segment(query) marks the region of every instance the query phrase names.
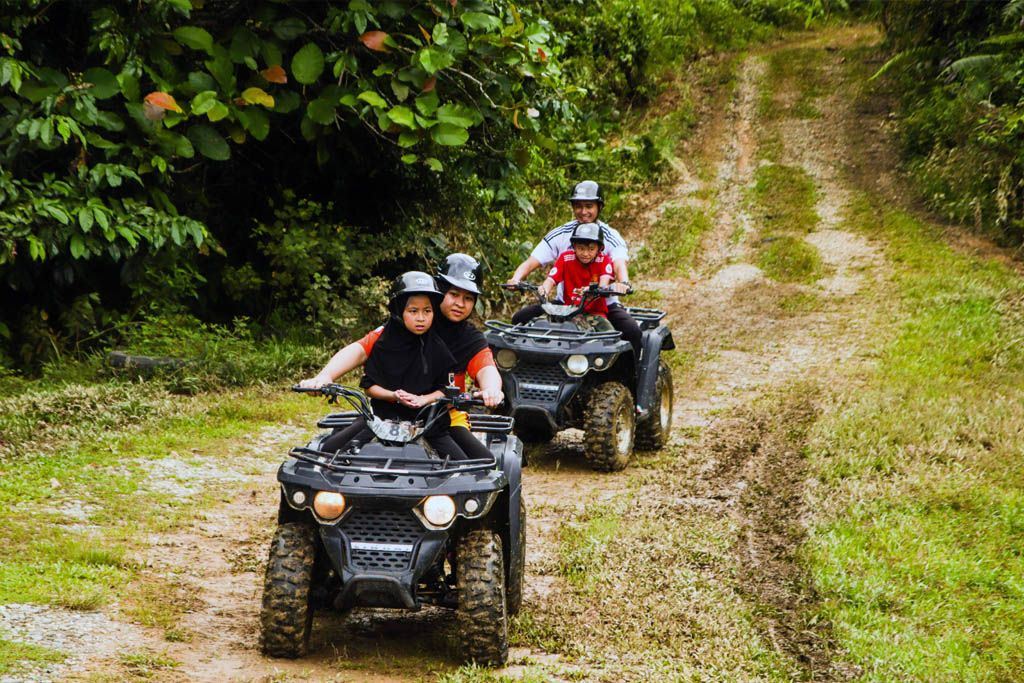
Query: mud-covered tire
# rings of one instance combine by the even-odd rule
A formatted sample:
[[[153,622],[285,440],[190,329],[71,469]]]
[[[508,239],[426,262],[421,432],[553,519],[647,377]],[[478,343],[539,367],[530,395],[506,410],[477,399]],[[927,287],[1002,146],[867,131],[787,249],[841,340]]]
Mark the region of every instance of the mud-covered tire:
[[[464,534],[457,547],[458,597],[457,617],[459,624],[459,637],[464,658],[469,661],[488,666],[501,666],[508,660],[508,631],[503,554],[500,536],[488,529],[476,529]]]
[[[619,471],[626,467],[633,450],[635,433],[635,408],[632,392],[619,382],[606,382],[596,387],[590,397],[584,419],[585,437],[584,441],[585,457],[593,469],[600,471]]]
[[[672,377],[670,368],[664,360],[660,360],[655,390],[655,404],[652,408],[652,413],[646,421],[637,425],[636,436],[636,447],[641,450],[658,450],[664,447],[668,441],[670,435],[673,416],[673,408],[674,398]]]
[[[506,597],[507,611],[509,617],[514,617],[521,611],[525,570],[526,546],[526,525],[527,515],[524,497],[520,492],[520,524],[518,536],[518,542],[520,550],[518,561],[510,566],[507,583],[507,593]]]
[[[303,523],[286,523],[278,526],[271,543],[265,578],[260,624],[260,642],[262,651],[271,657],[296,658],[306,655],[314,610],[310,601],[311,587],[316,555],[315,531],[310,525]]]

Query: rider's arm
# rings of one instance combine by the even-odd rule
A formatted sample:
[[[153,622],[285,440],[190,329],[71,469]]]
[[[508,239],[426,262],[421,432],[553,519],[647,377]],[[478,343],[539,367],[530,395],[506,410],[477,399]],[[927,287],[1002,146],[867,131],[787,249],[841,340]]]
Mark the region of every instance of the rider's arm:
[[[483,368],[474,376],[474,380],[481,392],[481,398],[484,402],[485,406],[492,408],[498,406],[504,399],[501,376],[498,370],[494,365],[490,365]]]
[[[612,281],[611,276],[603,275],[599,278],[599,287],[604,288],[608,287]]]
[[[338,377],[364,364],[368,357],[362,345],[358,342],[353,342],[337,352],[316,376],[302,381],[299,385],[308,388],[318,388],[333,381]]]
[[[531,273],[538,268],[542,266],[542,264],[538,259],[531,255],[522,263],[518,266],[508,282],[510,284],[517,284],[526,278]]]
[[[557,283],[553,278],[549,276],[545,280],[542,284],[539,289],[539,293],[543,294],[546,297],[550,296],[551,292]]]
[[[366,393],[372,398],[393,403],[398,403],[396,392],[386,389],[378,385],[373,385],[366,389]]]

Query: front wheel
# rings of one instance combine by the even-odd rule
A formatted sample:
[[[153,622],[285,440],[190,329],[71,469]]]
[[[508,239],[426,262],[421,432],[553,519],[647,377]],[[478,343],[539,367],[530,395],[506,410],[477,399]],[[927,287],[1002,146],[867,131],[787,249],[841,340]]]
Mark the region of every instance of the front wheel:
[[[673,415],[673,401],[674,397],[671,371],[665,360],[660,360],[655,390],[655,404],[652,408],[654,412],[648,419],[637,426],[636,445],[643,450],[658,450],[664,447],[668,441],[670,434]]]
[[[270,553],[266,571],[260,623],[261,629],[260,637],[262,650],[270,657],[297,658],[306,654],[312,625],[313,609],[310,600],[312,580],[316,554],[315,530],[306,523],[286,523],[278,526],[271,544]]]
[[[520,522],[518,536],[519,553],[510,564],[508,570],[507,593],[507,607],[508,615],[514,617],[521,611],[525,570],[526,546],[526,528],[527,514],[523,492],[520,492]]]
[[[600,471],[619,471],[625,468],[633,451],[635,431],[635,410],[632,392],[619,382],[607,382],[596,387],[590,397],[584,419],[585,441],[585,456],[593,469]]]
[[[457,547],[458,605],[459,634],[465,659],[482,665],[501,666],[508,660],[508,636],[504,565],[501,537],[488,529],[476,529],[464,534]]]

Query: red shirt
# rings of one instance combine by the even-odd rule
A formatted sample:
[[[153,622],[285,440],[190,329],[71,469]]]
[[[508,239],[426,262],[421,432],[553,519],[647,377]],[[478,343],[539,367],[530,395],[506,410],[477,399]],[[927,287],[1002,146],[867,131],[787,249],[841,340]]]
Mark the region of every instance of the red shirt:
[[[574,251],[568,250],[561,253],[554,263],[548,275],[554,282],[563,284],[563,295],[567,303],[577,305],[581,302],[581,296],[574,291],[581,287],[586,287],[593,283],[598,283],[601,276],[613,276],[613,265],[611,257],[606,253],[602,252],[589,264],[585,265],[578,261]],[[605,297],[600,297],[590,301],[585,308],[586,312],[607,317],[608,309]]]
[[[484,368],[495,365],[490,348],[484,348],[471,359],[466,370],[455,374],[455,384],[462,391],[466,391],[466,373],[476,381],[477,374]],[[383,330],[383,325],[371,331],[358,341],[365,353],[369,356],[376,342]]]

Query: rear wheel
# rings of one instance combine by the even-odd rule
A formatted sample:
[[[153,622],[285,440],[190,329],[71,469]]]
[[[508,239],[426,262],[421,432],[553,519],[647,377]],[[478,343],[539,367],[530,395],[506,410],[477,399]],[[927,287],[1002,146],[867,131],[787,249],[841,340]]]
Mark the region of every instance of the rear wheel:
[[[591,395],[584,419],[585,441],[585,457],[594,469],[600,471],[619,471],[626,467],[633,450],[635,431],[635,410],[632,392],[619,382],[607,382],[596,387]]]
[[[500,666],[508,660],[508,639],[505,579],[502,545],[500,536],[487,529],[477,529],[468,532],[460,540],[457,551],[458,597],[458,615],[463,653],[466,659],[483,665]]]
[[[653,413],[646,421],[637,425],[636,444],[639,449],[648,450],[658,450],[664,447],[670,435],[673,413],[673,386],[670,368],[665,361],[660,360],[659,365],[655,391],[656,404],[652,407]]]
[[[315,531],[310,525],[303,523],[287,523],[279,525],[272,540],[266,572],[260,621],[261,629],[260,637],[262,650],[272,657],[295,658],[306,655],[314,611],[310,601],[312,580],[316,554]]]

